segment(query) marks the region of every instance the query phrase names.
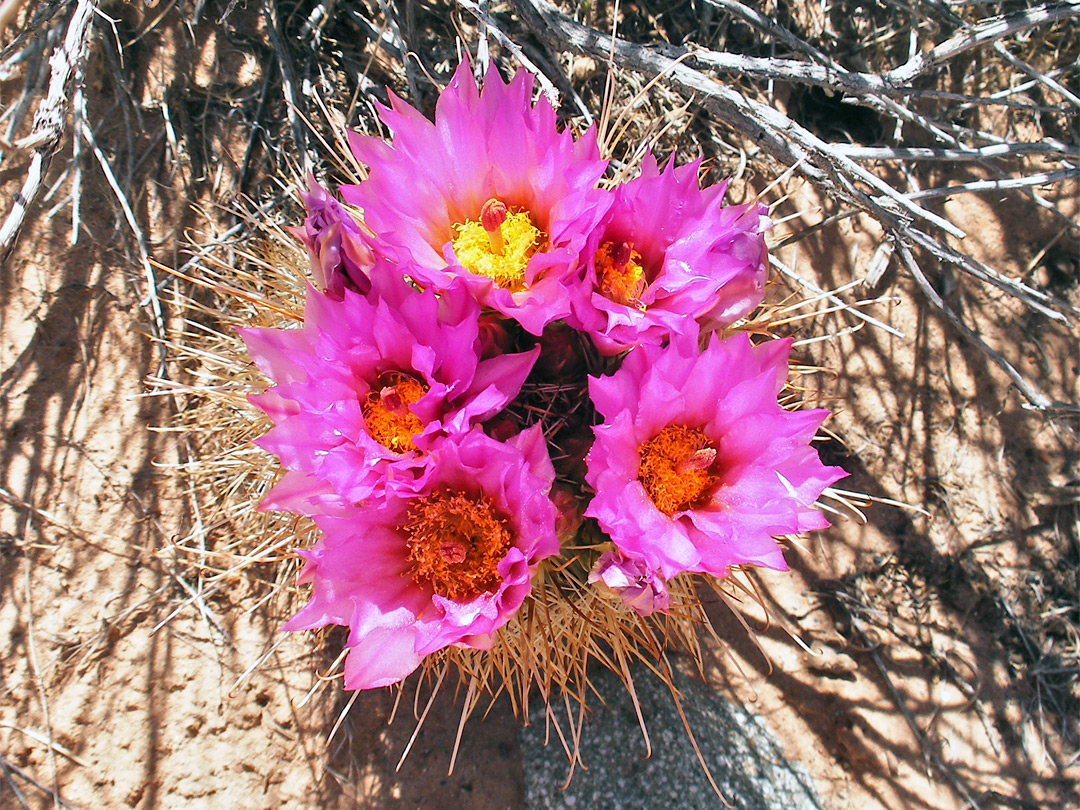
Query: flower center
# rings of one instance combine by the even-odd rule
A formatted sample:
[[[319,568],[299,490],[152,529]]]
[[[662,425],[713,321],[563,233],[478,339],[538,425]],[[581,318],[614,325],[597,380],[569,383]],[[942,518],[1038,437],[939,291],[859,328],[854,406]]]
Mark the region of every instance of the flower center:
[[[719,477],[713,469],[717,453],[701,429],[670,424],[640,447],[639,479],[653,502],[660,511],[668,515],[698,506]]]
[[[449,599],[464,600],[495,589],[500,580],[497,568],[510,548],[511,533],[504,519],[484,495],[473,497],[465,494],[442,491],[417,499],[410,508],[405,529],[408,535],[409,559],[412,563],[411,576],[416,583],[430,583],[435,593]]]
[[[639,309],[645,309],[639,300],[647,285],[647,280],[641,263],[642,257],[640,253],[633,249],[631,244],[625,241],[615,242],[608,241],[601,245],[594,257],[598,285],[600,293],[615,303]]]
[[[515,292],[525,289],[525,268],[533,254],[544,247],[548,237],[536,227],[527,211],[511,211],[499,200],[493,198],[484,203],[478,219],[454,225],[456,236],[452,242],[454,253],[461,265],[470,272],[490,279],[503,288]]]
[[[419,401],[429,389],[424,383],[402,372],[390,372],[381,376],[377,387],[373,387],[361,407],[368,433],[374,440],[393,452],[404,453],[417,449],[412,439],[423,430],[423,425],[419,418],[411,412],[409,407]]]

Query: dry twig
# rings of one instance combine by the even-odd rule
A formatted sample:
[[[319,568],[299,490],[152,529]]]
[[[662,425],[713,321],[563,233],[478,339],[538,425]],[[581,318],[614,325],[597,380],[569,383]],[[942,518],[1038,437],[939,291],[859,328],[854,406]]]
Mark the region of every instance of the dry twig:
[[[756,144],[785,166],[793,166],[822,191],[877,220],[929,302],[1008,375],[1031,408],[1050,413],[1079,413],[1080,405],[1053,400],[982,339],[944,301],[914,263],[915,250],[1004,291],[1043,316],[1069,327],[1079,311],[1071,305],[983,264],[942,237],[932,235],[936,229],[960,240],[965,235],[953,222],[920,206],[915,200],[966,192],[1012,188],[1030,191],[1033,186],[1076,178],[1077,168],[1070,160],[1079,150],[1046,137],[1040,144],[971,144],[972,134],[957,126],[916,113],[889,96],[913,94],[909,83],[968,51],[1043,24],[1080,16],[1080,0],[1038,7],[964,27],[936,47],[883,74],[849,72],[808,43],[735,0],[708,0],[750,23],[811,61],[752,57],[671,46],[635,44],[577,23],[543,0],[514,0],[515,9],[529,28],[551,46],[614,61],[617,66],[649,76],[659,76],[683,95],[698,99],[707,110]],[[948,150],[887,150],[830,143],[781,112],[702,71],[717,70],[773,80],[827,86],[847,92],[857,101],[914,124],[948,146]],[[901,191],[859,164],[856,159],[943,159],[949,153],[976,160],[1035,152],[1060,155],[1062,170],[1004,177],[944,189]]]
[[[40,191],[42,181],[53,156],[59,147],[64,130],[69,99],[68,94],[69,86],[79,64],[84,57],[90,29],[90,23],[96,8],[94,0],[78,0],[63,42],[50,57],[51,74],[47,95],[38,106],[31,134],[16,143],[17,148],[31,150],[31,159],[21,191],[16,194],[12,209],[0,229],[0,263],[5,261],[13,248],[17,235],[27,213]]]

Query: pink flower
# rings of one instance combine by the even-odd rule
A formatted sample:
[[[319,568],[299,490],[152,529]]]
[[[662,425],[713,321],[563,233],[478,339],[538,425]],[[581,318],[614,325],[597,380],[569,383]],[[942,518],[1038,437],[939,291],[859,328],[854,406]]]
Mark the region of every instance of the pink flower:
[[[657,611],[666,612],[671,602],[664,580],[642,560],[628,556],[617,550],[613,552],[604,552],[597,561],[589,575],[588,582],[593,584],[601,582],[621,598],[623,602],[641,616],[646,616]]]
[[[279,457],[287,473],[263,506],[312,514],[329,507],[334,493],[352,504],[393,491],[422,489],[430,471],[427,455],[431,441],[439,435],[467,432],[471,426],[500,411],[516,395],[534,362],[539,350],[479,360],[478,306],[461,283],[452,285],[437,298],[432,292],[417,293],[389,268],[374,274],[372,296],[365,297],[343,288],[340,301],[308,291],[303,329],[256,328],[239,330],[256,365],[277,385],[251,399],[275,424],[256,444]]]
[[[689,330],[696,332],[699,324],[709,329],[729,325],[753,310],[762,301],[768,259],[761,231],[768,225],[764,205],[723,206],[726,182],[699,190],[697,177],[700,161],[676,168],[672,162],[661,174],[651,153],[646,155],[640,176],[612,190],[614,201],[602,226],[593,233],[586,249],[586,284],[574,304],[577,319],[603,353],[613,356],[640,343],[659,344],[672,334]]]
[[[451,645],[490,649],[496,633],[523,604],[539,561],[559,552],[555,531],[555,509],[548,494],[555,475],[538,425],[503,444],[477,430],[432,444],[433,472],[424,491],[405,498],[392,495],[376,507],[356,508],[339,515],[315,517],[324,535],[311,550],[298,552],[307,560],[299,581],[313,583],[311,599],[282,629],[303,630],[335,624],[349,627],[344,683],[347,689],[367,689],[398,683],[418,667],[423,657]]]
[[[315,285],[319,290],[340,301],[346,288],[365,294],[370,290],[369,272],[375,262],[369,239],[353,216],[324,189],[317,183],[313,175],[308,174],[309,191],[303,195],[308,214],[303,227],[290,229],[293,234],[303,242],[308,252]]]
[[[585,514],[595,518],[619,550],[669,579],[684,570],[724,577],[732,565],[754,564],[783,570],[787,568],[775,536],[828,527],[828,522],[812,505],[825,488],[846,474],[841,468],[823,466],[810,443],[828,412],[823,410],[785,411],[776,400],[786,378],[790,339],[752,347],[745,333],[721,341],[714,335],[700,354],[694,337],[675,340],[668,347],[642,346],[630,352],[615,375],[589,379],[591,399],[604,418],[588,456],[586,479],[596,493]]]
[[[580,283],[579,257],[610,200],[596,185],[605,170],[592,129],[576,142],[569,131],[557,132],[554,110],[545,99],[532,104],[532,76],[522,69],[507,86],[492,66],[480,93],[464,61],[438,99],[434,123],[391,94],[390,107],[379,110],[383,122],[394,132],[392,145],[380,139],[349,134],[352,151],[371,170],[365,183],[341,187],[344,200],[363,209],[365,222],[376,234],[382,251],[394,262],[416,265],[415,280],[422,286],[446,287],[454,277],[462,277],[479,302],[519,321],[526,330],[539,336],[545,324],[570,314],[570,287]]]

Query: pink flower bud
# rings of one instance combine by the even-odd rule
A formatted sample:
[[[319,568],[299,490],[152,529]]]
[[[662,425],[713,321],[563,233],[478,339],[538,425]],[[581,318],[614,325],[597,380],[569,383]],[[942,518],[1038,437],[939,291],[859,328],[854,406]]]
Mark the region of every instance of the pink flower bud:
[[[514,349],[514,343],[512,335],[506,329],[504,316],[495,312],[483,312],[479,318],[479,351],[481,359],[487,359],[501,355],[512,353]]]
[[[569,542],[574,538],[583,521],[582,510],[582,505],[579,499],[569,487],[556,484],[552,489],[550,497],[556,508],[557,514],[555,527],[557,535],[561,543]]]
[[[578,333],[562,322],[556,322],[546,327],[538,342],[541,347],[541,352],[536,365],[539,372],[549,379],[556,379],[569,376],[580,370],[583,360]]]
[[[665,581],[641,559],[627,556],[618,551],[602,553],[589,576],[589,583],[601,582],[621,598],[623,602],[641,616],[646,616],[656,611],[666,612],[671,603]]]

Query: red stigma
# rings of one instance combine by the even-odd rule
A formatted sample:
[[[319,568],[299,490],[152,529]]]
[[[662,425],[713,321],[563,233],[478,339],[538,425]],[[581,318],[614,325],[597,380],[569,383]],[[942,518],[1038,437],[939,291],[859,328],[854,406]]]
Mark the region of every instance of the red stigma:
[[[489,233],[497,231],[506,220],[508,213],[507,206],[502,202],[496,198],[491,198],[483,204],[480,213],[480,219],[482,227]]]
[[[717,451],[711,447],[705,447],[695,452],[676,466],[676,472],[683,475],[691,470],[705,470],[712,466],[717,456]]]
[[[440,544],[439,551],[440,555],[444,562],[450,565],[456,565],[462,563],[466,558],[467,554],[467,550],[463,543],[450,541]]]
[[[611,251],[611,260],[615,269],[622,270],[629,262],[631,258],[632,250],[631,244],[625,241],[622,241],[612,244]]]

